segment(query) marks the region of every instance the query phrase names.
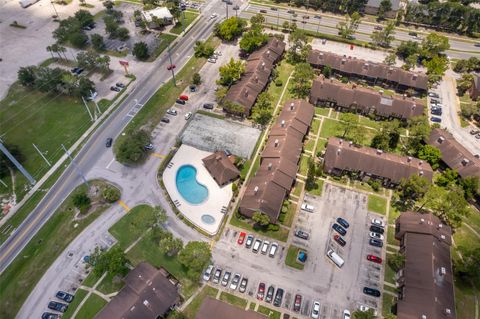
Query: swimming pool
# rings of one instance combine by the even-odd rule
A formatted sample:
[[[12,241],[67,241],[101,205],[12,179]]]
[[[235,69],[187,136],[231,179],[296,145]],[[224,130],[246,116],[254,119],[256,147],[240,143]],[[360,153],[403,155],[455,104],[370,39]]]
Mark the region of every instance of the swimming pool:
[[[199,204],[203,202],[207,199],[208,195],[208,189],[203,185],[198,182],[196,178],[197,172],[196,168],[191,165],[182,165],[178,170],[176,176],[176,185],[177,189],[181,195],[185,200],[191,204]]]

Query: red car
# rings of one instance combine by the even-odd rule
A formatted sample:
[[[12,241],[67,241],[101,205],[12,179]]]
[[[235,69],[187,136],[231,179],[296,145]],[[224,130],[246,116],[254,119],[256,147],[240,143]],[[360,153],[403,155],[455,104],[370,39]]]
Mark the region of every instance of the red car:
[[[379,257],[372,255],[367,255],[367,260],[371,261],[375,263],[381,264],[382,263],[382,259]]]
[[[167,68],[167,70],[171,70],[176,68],[176,65],[172,64],[173,65],[169,65]]]
[[[241,232],[237,241],[238,244],[241,245],[243,244],[246,236],[246,233],[245,232]]]
[[[188,101],[188,99],[189,99],[187,95],[180,95],[179,99],[181,100]]]
[[[260,283],[258,289],[257,295],[257,299],[261,301],[264,299],[265,291],[265,285],[264,283]]]
[[[295,296],[295,300],[293,309],[295,312],[299,312],[301,307],[302,301],[302,296],[298,294]]]

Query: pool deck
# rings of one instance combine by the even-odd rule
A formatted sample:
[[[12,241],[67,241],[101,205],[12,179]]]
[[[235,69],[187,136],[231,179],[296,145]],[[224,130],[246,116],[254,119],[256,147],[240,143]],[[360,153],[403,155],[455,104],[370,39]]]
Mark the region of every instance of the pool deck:
[[[162,176],[165,187],[170,197],[177,208],[189,221],[206,232],[211,235],[215,235],[218,231],[225,214],[221,211],[226,210],[233,195],[231,184],[221,187],[214,180],[203,164],[202,159],[212,154],[212,153],[200,150],[190,146],[183,144],[177,151],[175,155],[167,166]],[[178,169],[184,165],[191,165],[196,168],[197,172],[196,180],[208,189],[208,195],[205,201],[199,204],[192,204],[186,201],[181,195],[177,189],[176,184],[176,177]],[[201,217],[206,214],[212,216],[215,220],[213,224],[208,224],[202,221]]]

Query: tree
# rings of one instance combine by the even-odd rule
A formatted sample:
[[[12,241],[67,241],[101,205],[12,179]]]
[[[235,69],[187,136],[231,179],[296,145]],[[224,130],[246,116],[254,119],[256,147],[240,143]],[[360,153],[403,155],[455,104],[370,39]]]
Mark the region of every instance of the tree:
[[[124,41],[128,40],[130,38],[129,34],[129,30],[128,29],[124,27],[121,27],[116,30],[116,36],[119,40]]]
[[[105,45],[103,37],[99,34],[92,34],[90,37],[91,42],[94,49],[98,51],[102,51],[105,49]]]
[[[106,251],[101,249],[97,246],[94,251],[90,256],[90,260],[89,262],[93,267],[93,271],[95,275],[100,276],[105,272],[107,272],[113,276],[119,275],[124,276],[129,270],[126,264],[128,261],[125,254],[119,245],[115,245],[115,246]]]
[[[97,57],[95,62],[96,64],[96,68],[100,69],[102,72],[107,73],[110,71],[110,57],[107,55],[103,55],[105,56],[99,56]]]
[[[245,66],[242,60],[235,61],[232,57],[229,62],[219,68],[220,79],[217,82],[218,84],[226,86],[230,86],[241,78],[241,76],[245,71]]]
[[[79,192],[75,194],[74,193],[72,200],[73,205],[78,209],[83,212],[89,209],[91,204],[91,200],[87,194],[86,192]]]
[[[229,101],[225,101],[222,105],[224,110],[228,113],[240,115],[242,115],[246,112],[245,111],[244,107],[236,103],[233,103]]]
[[[397,56],[405,60],[406,59],[410,56],[414,55],[415,54],[419,54],[421,50],[418,42],[413,41],[409,40],[410,41],[402,41],[400,45],[397,47],[396,52]]]
[[[252,28],[261,28],[262,26],[265,22],[265,18],[261,13],[257,13],[257,14],[251,17],[250,22],[252,26]]]
[[[185,266],[188,270],[188,276],[193,280],[197,280],[200,275],[205,267],[210,263],[211,257],[211,252],[209,242],[190,241],[179,254],[178,257],[179,262]]]
[[[468,119],[472,119],[471,118],[476,116],[480,116],[480,102],[475,103],[477,104],[471,103],[463,103],[460,105],[461,111],[462,116]]]
[[[406,207],[413,207],[414,202],[422,199],[430,188],[430,184],[428,180],[421,176],[415,175],[411,175],[408,179],[402,178],[397,189],[400,200],[404,202]]]
[[[394,41],[394,35],[395,25],[393,21],[390,21],[384,29],[380,31],[374,31],[371,36],[373,43],[376,45],[387,48],[390,47],[392,41]],[[391,0],[383,0],[388,2]]]
[[[439,162],[440,160],[442,155],[440,150],[434,146],[427,144],[426,144],[419,150],[418,155],[419,158],[428,162],[432,167],[432,169],[436,170],[439,166]]]
[[[64,78],[70,74],[66,70],[59,68],[37,67],[35,75],[35,88],[42,92],[57,93],[62,92],[62,88],[64,84]]]
[[[330,78],[333,72],[331,67],[327,65],[325,65],[322,70],[322,73],[327,79]]]
[[[337,29],[339,30],[338,34],[342,37],[346,39],[350,39],[353,35],[357,29],[359,25],[361,20],[361,15],[357,12],[355,12],[350,15],[346,15],[345,17],[345,21],[339,22],[337,25]]]
[[[258,211],[253,214],[252,219],[257,225],[264,227],[269,225],[270,223],[270,218],[265,214],[259,211]]]
[[[478,266],[480,263],[480,248],[475,246],[476,247],[468,247],[460,246],[459,249],[463,258],[458,258],[454,260],[454,270],[458,277],[462,279],[465,282],[469,282],[471,281],[476,282],[480,282],[480,273],[478,270]]]
[[[312,47],[308,43],[308,38],[306,34],[303,30],[297,29],[291,33],[289,37],[289,41],[290,47],[288,51],[288,58],[289,62],[294,63],[301,63],[306,62],[306,59]]]
[[[35,85],[36,75],[38,69],[37,67],[32,65],[33,66],[21,67],[20,68],[17,74],[18,74],[18,80],[22,86],[32,87]]]
[[[427,59],[423,60],[423,64],[427,69],[427,75],[430,83],[435,83],[440,81],[448,67],[448,61],[446,57],[442,56],[435,56],[428,60]]]
[[[95,83],[88,78],[83,76],[79,78],[78,83],[78,87],[76,91],[76,95],[80,97],[84,97],[89,96],[94,92],[95,92]]]
[[[459,179],[459,175],[457,171],[449,168],[447,168],[442,174],[438,176],[436,180],[436,184],[442,187],[447,187],[449,186],[457,183]]]
[[[358,310],[353,312],[352,314],[352,318],[355,319],[375,319],[376,317],[374,314],[374,309],[371,309],[371,308],[367,311],[362,311]]]
[[[396,64],[396,55],[393,51],[392,53],[388,54],[385,58],[383,62],[388,65],[392,66]]]
[[[434,32],[430,32],[422,41],[422,53],[425,57],[432,58],[436,57],[442,53],[450,48],[450,43],[449,45],[448,37],[438,34]]]
[[[264,45],[268,40],[268,35],[263,33],[261,28],[253,28],[249,31],[244,33],[241,40],[240,41],[239,46],[240,44],[240,49],[248,53],[250,53],[254,51],[258,48]]]
[[[183,241],[179,238],[175,238],[170,232],[166,233],[164,237],[159,241],[160,251],[164,254],[171,257],[176,255],[182,250],[183,246]]]
[[[388,264],[394,272],[398,272],[400,270],[404,267],[405,260],[405,256],[402,254],[398,252],[395,253],[388,256]]]
[[[132,53],[137,59],[143,61],[147,60],[149,56],[149,52],[148,47],[146,43],[142,41],[143,42],[139,42],[135,43],[133,48]]]
[[[109,203],[113,203],[119,200],[121,196],[120,190],[115,187],[109,185],[105,187],[102,192],[102,196],[106,202],[107,201]]]
[[[99,56],[99,54],[95,52],[91,51],[82,51],[77,54],[77,61],[78,67],[86,69],[94,69],[96,66],[96,61]]]
[[[209,58],[213,55],[215,50],[214,47],[208,44],[204,41],[197,41],[195,44],[194,51],[195,57],[199,58],[203,57],[205,58]]]
[[[148,134],[143,130],[139,130],[132,133],[126,134],[124,138],[120,139],[119,145],[116,154],[116,158],[120,163],[127,164],[134,164],[142,162],[146,157],[147,152],[144,146],[150,143],[150,138]]]
[[[85,10],[81,9],[83,10],[79,10],[74,14],[74,18],[79,22],[81,28],[83,28],[91,25],[94,24],[94,18],[93,16],[89,11]]]
[[[239,18],[235,17],[230,18],[225,20],[221,23],[215,25],[215,34],[220,38],[227,41],[231,41],[242,34],[244,30],[246,23],[245,21]]]
[[[463,73],[461,79],[457,81],[457,87],[458,93],[461,97],[462,96],[466,93],[465,92],[469,90],[473,84],[474,77],[473,74],[467,73]]]
[[[476,176],[470,176],[460,180],[460,184],[464,191],[465,198],[468,200],[475,198],[473,197],[480,194],[480,179]]]
[[[109,11],[113,10],[114,3],[112,1],[108,0],[109,1],[104,1],[103,3],[104,7],[108,10],[106,11]]]
[[[314,71],[312,67],[309,63],[298,63],[295,67],[292,78],[292,86],[290,90],[293,96],[297,98],[304,98],[308,96],[310,92],[312,85],[312,81],[314,77]]]
[[[382,0],[380,3],[378,11],[378,16],[380,19],[384,19],[386,14],[387,13],[392,10],[392,5],[391,0]]]
[[[69,42],[76,48],[84,48],[86,45],[88,41],[88,37],[85,33],[81,32],[75,32],[69,36]]]
[[[110,36],[110,38],[114,38],[116,37],[116,33],[119,27],[119,25],[116,19],[111,15],[105,15],[103,18],[105,25],[105,30]]]
[[[267,125],[269,123],[273,116],[272,114],[272,110],[264,109],[260,109],[258,110],[257,110],[252,113],[252,117],[255,122],[256,123],[263,126]]]
[[[290,30],[290,23],[288,21],[284,21],[282,25],[282,28],[284,32],[289,32]]]
[[[423,141],[427,140],[430,135],[431,129],[426,116],[417,116],[409,119],[408,122],[409,134],[409,138],[408,145],[410,154],[414,155],[418,154],[419,150],[423,145]]]
[[[197,71],[195,74],[194,72],[192,79],[192,83],[195,85],[200,85],[202,82],[201,76]]]
[[[340,116],[341,123],[340,121],[340,125],[342,132],[342,138],[351,141],[355,144],[361,144],[364,138],[365,134],[365,129],[359,122],[359,118],[356,114],[350,113],[342,113]]]

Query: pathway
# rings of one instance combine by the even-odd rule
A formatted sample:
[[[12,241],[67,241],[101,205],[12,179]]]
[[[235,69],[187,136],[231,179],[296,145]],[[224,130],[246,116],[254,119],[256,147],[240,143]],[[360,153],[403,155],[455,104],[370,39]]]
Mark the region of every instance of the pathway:
[[[77,307],[72,315],[72,318],[76,318],[76,316],[82,307],[88,299],[93,292],[94,290],[95,292],[97,287],[101,282],[105,277],[106,277],[107,273],[106,271],[94,285],[93,287],[89,289],[87,294]],[[82,289],[85,289],[89,287],[82,286]]]

